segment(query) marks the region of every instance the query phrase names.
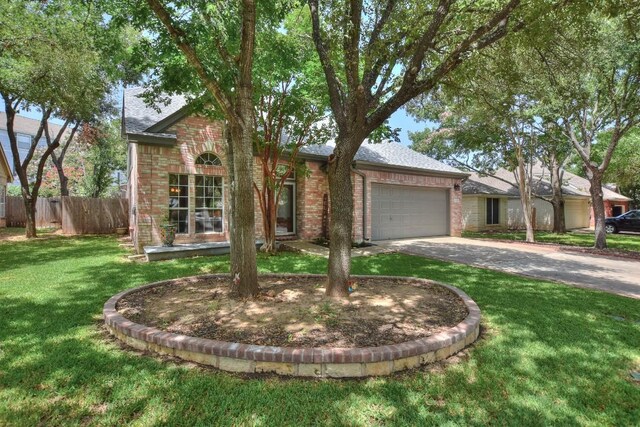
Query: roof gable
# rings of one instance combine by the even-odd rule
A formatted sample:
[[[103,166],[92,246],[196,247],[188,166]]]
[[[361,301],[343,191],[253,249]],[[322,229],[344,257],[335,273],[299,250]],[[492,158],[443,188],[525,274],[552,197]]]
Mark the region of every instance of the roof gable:
[[[145,88],[132,88],[124,90],[123,105],[123,126],[125,133],[129,134],[150,133],[155,133],[160,132],[174,122],[173,120],[182,117],[182,110],[187,104],[186,98],[181,95],[174,95],[166,98],[166,103],[159,103],[153,106],[148,105],[142,96],[145,91]]]

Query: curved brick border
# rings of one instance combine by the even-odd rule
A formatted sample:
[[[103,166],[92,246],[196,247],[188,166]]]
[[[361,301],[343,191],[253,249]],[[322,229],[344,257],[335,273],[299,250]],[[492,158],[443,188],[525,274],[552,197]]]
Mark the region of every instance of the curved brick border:
[[[291,348],[233,343],[192,337],[170,333],[132,322],[121,315],[116,309],[118,301],[125,296],[141,290],[175,281],[171,280],[152,283],[116,294],[105,303],[103,311],[106,326],[112,334],[134,348],[178,357],[182,359],[216,367],[222,370],[248,373],[271,372],[284,375],[323,377],[358,377],[388,374],[445,359],[461,350],[475,341],[479,335],[480,311],[475,302],[461,290],[451,286],[423,279],[405,278],[425,283],[434,283],[447,288],[459,296],[465,303],[469,312],[468,316],[457,325],[445,331],[428,337],[393,345],[362,348]],[[402,279],[395,276],[352,276],[356,278],[377,278]],[[193,278],[209,278],[227,276],[222,274],[193,276]],[[324,278],[324,275],[295,275],[308,278]],[[261,277],[281,277],[292,275],[270,274]]]

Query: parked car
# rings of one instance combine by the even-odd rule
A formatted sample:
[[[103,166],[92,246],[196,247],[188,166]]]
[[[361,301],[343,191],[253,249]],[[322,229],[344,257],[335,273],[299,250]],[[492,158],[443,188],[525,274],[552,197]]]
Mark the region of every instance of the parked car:
[[[621,231],[627,231],[640,232],[640,210],[632,210],[616,217],[605,218],[605,229],[607,233],[617,233]]]

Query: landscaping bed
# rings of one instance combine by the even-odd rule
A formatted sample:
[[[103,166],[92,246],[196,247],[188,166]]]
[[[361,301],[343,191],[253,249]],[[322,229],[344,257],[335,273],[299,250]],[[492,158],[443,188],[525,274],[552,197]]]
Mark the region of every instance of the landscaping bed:
[[[395,344],[426,337],[442,332],[464,320],[469,313],[461,298],[445,287],[413,279],[371,278],[360,278],[351,285],[355,288],[348,301],[329,300],[324,294],[324,280],[314,277],[294,276],[277,278],[264,278],[260,280],[261,294],[253,300],[236,300],[229,297],[228,277],[190,278],[150,287],[127,295],[118,302],[117,309],[123,316],[132,321],[173,333],[214,340],[271,346],[330,348],[370,347]]]

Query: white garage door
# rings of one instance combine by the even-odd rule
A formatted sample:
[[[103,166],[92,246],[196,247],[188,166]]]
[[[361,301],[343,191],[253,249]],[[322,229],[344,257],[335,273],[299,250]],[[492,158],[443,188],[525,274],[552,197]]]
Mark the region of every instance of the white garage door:
[[[590,212],[588,200],[565,200],[565,225],[567,229],[572,229],[589,227],[589,216]]]
[[[449,231],[449,202],[447,189],[431,189],[420,187],[376,184],[372,184],[371,195],[371,226],[372,240],[447,235]]]

